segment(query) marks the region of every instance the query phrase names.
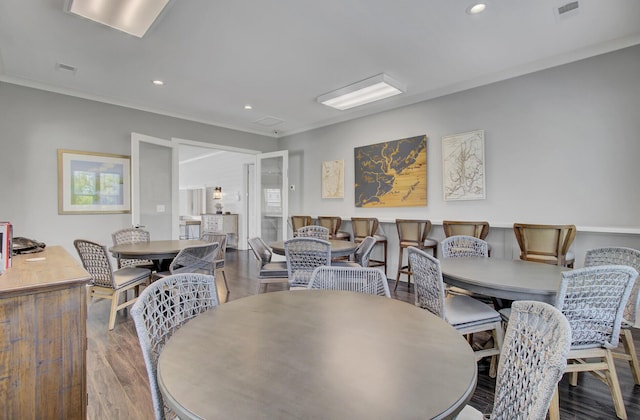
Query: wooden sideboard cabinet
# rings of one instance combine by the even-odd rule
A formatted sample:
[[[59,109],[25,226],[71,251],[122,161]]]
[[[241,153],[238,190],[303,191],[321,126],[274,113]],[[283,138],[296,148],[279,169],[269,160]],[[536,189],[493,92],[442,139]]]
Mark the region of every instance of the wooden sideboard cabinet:
[[[227,234],[227,247],[237,248],[238,240],[238,214],[203,214],[201,226],[202,232],[221,232]]]
[[[87,297],[86,285],[91,278],[84,269],[62,246],[52,246],[39,253],[14,256],[13,266],[0,277],[0,419],[87,419],[86,357],[87,337],[86,333]],[[35,258],[44,258],[44,260],[28,261]]]

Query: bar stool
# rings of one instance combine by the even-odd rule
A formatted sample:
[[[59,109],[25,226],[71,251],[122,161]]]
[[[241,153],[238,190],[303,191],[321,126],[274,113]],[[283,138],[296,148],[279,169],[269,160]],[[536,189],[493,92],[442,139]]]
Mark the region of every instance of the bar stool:
[[[349,241],[351,237],[350,233],[343,231],[339,230],[341,226],[342,221],[341,217],[335,216],[317,216],[318,224],[329,229],[330,233],[330,239],[340,240],[344,240]]]
[[[297,236],[297,230],[302,227],[306,226],[313,225],[313,220],[311,216],[301,215],[292,215],[291,218],[291,226],[293,234],[293,238]]]
[[[364,240],[368,236],[373,236],[376,240],[376,244],[383,244],[383,260],[378,260],[370,258],[368,266],[371,267],[380,266],[384,266],[385,275],[387,270],[387,240],[386,236],[376,234],[378,228],[379,222],[377,218],[365,218],[351,217],[354,242],[358,244]]]
[[[408,287],[410,290],[411,272],[410,262],[407,260],[407,265],[403,265],[403,250],[411,246],[422,250],[427,249],[432,249],[433,256],[437,258],[437,241],[427,237],[431,229],[432,225],[429,220],[405,219],[396,219],[396,224],[398,232],[399,244],[398,268],[394,290],[396,290],[402,273],[408,275]]]

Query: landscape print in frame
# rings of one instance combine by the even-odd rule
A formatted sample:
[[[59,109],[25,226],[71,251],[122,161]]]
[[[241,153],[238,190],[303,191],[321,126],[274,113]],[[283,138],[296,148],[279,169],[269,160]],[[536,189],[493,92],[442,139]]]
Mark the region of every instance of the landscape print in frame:
[[[355,207],[414,207],[427,205],[427,164],[426,135],[413,137],[354,148]]]
[[[442,137],[443,192],[445,201],[461,200],[477,200],[485,198],[485,167],[484,144],[484,130],[476,130]]]

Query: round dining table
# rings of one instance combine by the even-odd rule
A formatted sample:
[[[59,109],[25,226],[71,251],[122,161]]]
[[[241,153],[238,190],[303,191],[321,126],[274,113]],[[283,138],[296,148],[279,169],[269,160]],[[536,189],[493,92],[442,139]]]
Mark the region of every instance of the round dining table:
[[[153,260],[158,271],[164,271],[164,266],[166,261],[171,261],[180,251],[186,247],[207,244],[208,242],[197,240],[154,240],[147,242],[143,242],[113,245],[109,250],[115,258]]]
[[[464,338],[444,320],[411,304],[383,297],[343,291],[298,290],[260,294],[225,303],[200,315],[183,326],[168,341],[162,351],[157,364],[158,385],[165,402],[181,419],[250,418],[275,419],[354,419],[453,418],[464,406],[476,389],[477,369],[474,352]]]
[[[570,269],[565,267],[542,263],[508,259],[473,257],[466,258],[440,258],[440,264],[444,282],[450,285],[495,298],[511,300],[534,300],[554,304],[561,279],[561,272]]]
[[[357,247],[356,243],[350,241],[340,240],[328,240],[331,245],[331,258],[343,257],[348,256],[354,253]],[[284,241],[277,241],[269,243],[269,245],[275,254],[281,255],[285,256],[285,248]]]

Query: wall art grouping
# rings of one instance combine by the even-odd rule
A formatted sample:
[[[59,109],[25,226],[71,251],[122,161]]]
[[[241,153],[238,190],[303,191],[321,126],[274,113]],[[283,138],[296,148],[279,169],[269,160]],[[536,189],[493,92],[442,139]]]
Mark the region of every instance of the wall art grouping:
[[[484,130],[477,130],[468,132],[442,137],[442,157],[444,201],[458,200],[476,200],[485,198],[485,168],[484,145]]]
[[[354,148],[355,207],[411,207],[427,205],[427,164],[426,135],[413,137]]]

